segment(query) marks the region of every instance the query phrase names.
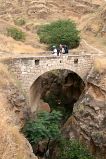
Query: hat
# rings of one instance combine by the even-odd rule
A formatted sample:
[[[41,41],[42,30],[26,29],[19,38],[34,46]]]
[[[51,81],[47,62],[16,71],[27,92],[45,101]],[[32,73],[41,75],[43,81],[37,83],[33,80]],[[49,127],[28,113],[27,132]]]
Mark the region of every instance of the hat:
[[[53,46],[53,48],[56,48],[56,46]]]

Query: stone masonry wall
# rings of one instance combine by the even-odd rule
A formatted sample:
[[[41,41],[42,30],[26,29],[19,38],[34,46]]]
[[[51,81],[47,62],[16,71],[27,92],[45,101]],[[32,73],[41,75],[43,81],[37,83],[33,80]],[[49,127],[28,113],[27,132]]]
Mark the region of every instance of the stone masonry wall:
[[[92,66],[92,59],[91,55],[73,55],[69,56],[65,55],[66,56],[56,57],[52,56],[46,57],[26,57],[10,59],[5,62],[8,64],[9,70],[10,71],[15,74],[16,78],[20,81],[22,89],[26,92],[29,97],[30,89],[30,88],[34,81],[40,76],[44,73],[45,73],[52,70],[61,69],[65,69],[70,70],[76,73],[77,74],[84,80],[90,70]]]

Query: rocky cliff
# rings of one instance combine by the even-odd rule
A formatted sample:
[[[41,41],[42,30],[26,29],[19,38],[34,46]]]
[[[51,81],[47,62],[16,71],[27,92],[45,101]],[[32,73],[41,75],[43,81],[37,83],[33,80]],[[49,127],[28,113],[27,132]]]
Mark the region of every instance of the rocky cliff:
[[[103,67],[103,59],[101,59],[102,62],[100,66],[98,67],[100,68],[99,70],[95,63],[95,66],[97,67],[92,68],[92,69],[87,78],[87,85],[85,91],[80,98],[80,99],[74,106],[73,114],[72,117],[69,118],[64,127],[65,127],[64,132],[65,134],[69,134],[70,138],[76,138],[81,140],[84,144],[88,145],[88,146],[91,151],[97,158],[98,159],[105,159],[106,157],[106,112],[106,64],[106,60],[105,58],[105,63]],[[100,63],[100,59],[99,62],[97,59],[96,63]]]

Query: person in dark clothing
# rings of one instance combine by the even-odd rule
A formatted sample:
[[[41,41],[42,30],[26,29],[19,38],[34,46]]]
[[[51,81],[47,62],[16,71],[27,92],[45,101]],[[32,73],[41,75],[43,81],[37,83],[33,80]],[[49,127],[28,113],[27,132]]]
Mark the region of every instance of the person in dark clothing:
[[[60,53],[62,53],[62,49],[63,47],[61,43],[59,46]]]
[[[67,54],[69,52],[68,47],[67,45],[64,45],[65,54]]]
[[[60,48],[57,48],[57,56],[60,56]]]

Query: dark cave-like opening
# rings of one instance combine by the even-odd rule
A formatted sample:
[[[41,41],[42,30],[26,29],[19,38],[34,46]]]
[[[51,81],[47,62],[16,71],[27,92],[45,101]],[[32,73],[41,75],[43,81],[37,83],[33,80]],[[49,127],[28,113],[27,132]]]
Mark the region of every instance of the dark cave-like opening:
[[[34,107],[36,107],[35,111],[38,110],[47,110],[49,106],[49,111],[52,111],[53,109],[61,111],[64,117],[65,121],[66,121],[68,117],[72,114],[74,105],[78,100],[84,89],[85,85],[83,80],[75,73],[71,71],[67,70],[53,70],[42,75],[34,82],[31,88],[31,105]]]

